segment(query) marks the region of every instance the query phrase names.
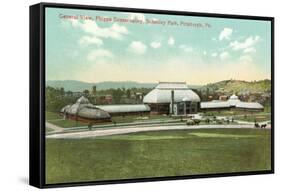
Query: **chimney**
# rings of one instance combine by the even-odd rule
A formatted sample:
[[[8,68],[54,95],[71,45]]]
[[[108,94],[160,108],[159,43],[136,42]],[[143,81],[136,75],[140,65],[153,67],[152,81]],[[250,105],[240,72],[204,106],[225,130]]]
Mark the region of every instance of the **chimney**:
[[[173,116],[174,112],[174,90],[171,90],[171,113]]]

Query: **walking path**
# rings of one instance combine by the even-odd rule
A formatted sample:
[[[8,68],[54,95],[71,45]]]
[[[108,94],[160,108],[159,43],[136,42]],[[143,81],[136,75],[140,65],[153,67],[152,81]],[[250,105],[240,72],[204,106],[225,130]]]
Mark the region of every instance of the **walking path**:
[[[234,124],[232,125],[206,125],[190,126],[184,125],[164,126],[160,126],[162,125],[151,127],[132,127],[108,129],[101,129],[89,131],[75,132],[63,133],[47,135],[46,137],[49,138],[68,138],[72,139],[79,138],[84,138],[95,137],[112,135],[123,134],[133,133],[140,132],[152,131],[173,130],[196,129],[201,129],[222,128],[254,128],[253,124]],[[267,129],[269,129],[272,127],[268,124]]]
[[[64,130],[64,128],[58,126],[48,122],[44,123],[46,124],[46,128],[49,128],[53,130],[52,133],[63,132]]]

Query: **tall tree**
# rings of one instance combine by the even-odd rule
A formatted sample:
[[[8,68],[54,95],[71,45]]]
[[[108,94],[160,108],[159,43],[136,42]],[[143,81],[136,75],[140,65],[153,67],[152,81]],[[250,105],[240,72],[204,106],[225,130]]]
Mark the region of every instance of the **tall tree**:
[[[87,89],[82,92],[87,96],[88,96],[90,92],[89,93],[89,89],[88,91]]]
[[[132,90],[128,89],[127,88],[126,93],[127,98],[131,98],[131,91]]]
[[[96,95],[97,91],[96,85],[93,85],[92,88],[92,95]]]
[[[121,98],[123,94],[123,91],[119,88],[117,89],[113,89],[112,96],[115,103],[119,104],[121,102]]]

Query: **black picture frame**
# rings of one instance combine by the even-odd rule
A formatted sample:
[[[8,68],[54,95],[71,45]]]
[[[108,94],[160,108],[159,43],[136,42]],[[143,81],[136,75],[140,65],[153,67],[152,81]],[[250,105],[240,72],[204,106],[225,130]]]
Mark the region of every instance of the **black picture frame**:
[[[274,17],[268,17],[225,14],[190,12],[177,11],[129,8],[117,7],[110,7],[86,5],[60,4],[52,3],[40,3],[35,5],[30,6],[30,70],[30,119],[29,146],[30,150],[29,159],[29,181],[30,185],[40,188],[48,188],[72,186],[96,185],[105,184],[126,183],[170,180],[217,177],[238,176],[246,175],[269,174],[274,173]],[[195,16],[202,17],[223,18],[240,19],[271,21],[271,104],[272,102],[271,112],[271,170],[233,173],[226,173],[199,175],[174,176],[166,177],[144,178],[120,180],[97,181],[83,182],[68,183],[46,184],[45,179],[45,175],[46,171],[45,166],[45,9],[50,7],[55,8],[91,10],[144,13],[172,15]]]

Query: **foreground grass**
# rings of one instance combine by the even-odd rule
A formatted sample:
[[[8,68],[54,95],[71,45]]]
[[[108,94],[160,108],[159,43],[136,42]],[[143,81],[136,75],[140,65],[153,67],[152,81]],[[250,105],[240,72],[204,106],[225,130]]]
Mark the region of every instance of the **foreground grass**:
[[[246,171],[269,170],[271,165],[270,136],[270,130],[250,129],[202,129],[198,130],[182,130],[136,133],[132,134],[101,137],[94,139],[46,139],[46,183],[72,182],[134,178],[149,177],[176,176],[184,175]]]

